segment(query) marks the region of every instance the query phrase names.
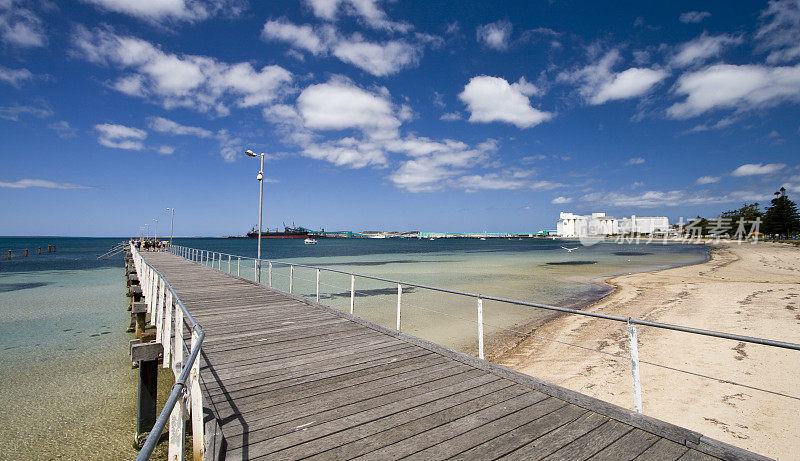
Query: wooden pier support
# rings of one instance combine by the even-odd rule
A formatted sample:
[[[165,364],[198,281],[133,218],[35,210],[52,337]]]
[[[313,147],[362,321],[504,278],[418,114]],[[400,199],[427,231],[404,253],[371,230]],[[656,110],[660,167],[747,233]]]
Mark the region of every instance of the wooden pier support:
[[[28,257],[28,250],[26,247],[25,252],[25,257]]]
[[[132,302],[132,308],[131,313],[134,319],[135,323],[135,332],[137,339],[141,340],[143,335],[145,334],[146,326],[146,319],[147,307],[146,303],[142,302]]]
[[[135,438],[136,445],[141,448],[154,425],[157,417],[156,408],[158,365],[158,361],[162,347],[159,343],[154,342],[142,343],[137,340],[131,340],[130,353],[132,362],[138,365],[137,406],[137,424]]]

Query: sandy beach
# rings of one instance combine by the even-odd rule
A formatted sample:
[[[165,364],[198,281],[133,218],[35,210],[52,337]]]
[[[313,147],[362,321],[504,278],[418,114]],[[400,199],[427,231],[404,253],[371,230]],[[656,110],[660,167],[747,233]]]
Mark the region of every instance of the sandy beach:
[[[800,400],[718,381],[722,379],[800,398],[800,352],[647,327],[638,327],[640,360],[717,378],[711,379],[643,363],[641,367],[644,413],[691,429],[722,441],[778,459],[795,459],[800,445],[799,428]],[[603,281],[615,288],[614,292],[586,310],[791,342],[800,343],[800,248],[790,245],[766,243],[750,244],[721,243],[715,245],[710,260],[701,264],[610,278]],[[579,316],[564,316],[549,322],[531,333],[548,340],[531,337],[492,361],[568,388],[629,408],[633,407],[630,360],[558,343],[554,340],[623,356],[628,354],[626,326],[619,323]]]

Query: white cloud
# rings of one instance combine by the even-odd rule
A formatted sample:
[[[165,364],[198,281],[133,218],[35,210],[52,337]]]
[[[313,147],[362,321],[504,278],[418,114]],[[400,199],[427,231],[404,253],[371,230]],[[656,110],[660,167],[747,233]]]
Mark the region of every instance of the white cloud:
[[[661,191],[651,190],[636,194],[629,194],[617,192],[597,192],[586,194],[580,198],[580,201],[588,203],[601,204],[605,206],[626,207],[636,207],[647,208],[713,204],[734,202],[751,199],[755,195],[751,192],[743,191],[722,195],[713,195],[703,192],[699,193],[692,190],[681,190]]]
[[[514,84],[509,84],[505,79],[483,75],[483,76],[472,77],[458,97],[466,104],[470,114],[469,122],[504,122],[513,124],[520,128],[529,128],[537,125],[552,118],[552,113],[541,111],[531,106],[528,95],[534,94],[537,90],[534,86],[523,79]]]
[[[328,51],[328,46],[316,31],[311,26],[306,24],[299,26],[291,23],[284,19],[278,20],[268,20],[264,25],[261,36],[265,40],[283,41],[291,44],[294,48],[298,48],[309,52],[313,54],[320,54]]]
[[[402,69],[417,64],[421,54],[421,50],[401,40],[394,40],[383,43],[374,43],[362,40],[358,37],[340,40],[333,47],[332,54],[343,61],[351,64],[376,76],[385,76],[397,73]]]
[[[191,0],[83,0],[83,2],[93,4],[103,11],[125,14],[150,22],[157,22],[166,20],[175,21],[184,21],[193,22],[206,19],[221,11],[227,14],[237,14],[244,8],[239,1],[216,0],[212,1]]]
[[[421,57],[425,40],[413,44],[404,40],[398,39],[381,42],[366,41],[358,32],[349,37],[340,36],[332,26],[326,26],[315,28],[309,25],[296,25],[284,19],[267,21],[262,31],[262,39],[269,41],[280,41],[288,43],[292,48],[292,52],[302,58],[301,50],[316,55],[332,55],[344,62],[355,66],[375,76],[385,76],[394,74],[405,68],[416,65]]]
[[[297,100],[298,109],[306,127],[319,130],[338,130],[352,128],[359,129],[373,137],[379,137],[383,138],[396,136],[396,131],[401,122],[394,115],[391,102],[388,97],[388,91],[384,89],[378,93],[369,92],[344,81],[332,81],[328,83],[313,85],[302,91]]]
[[[667,113],[670,117],[679,119],[688,118],[713,110],[734,108],[741,112],[774,106],[787,102],[797,102],[800,98],[800,64],[790,67],[771,67],[756,65],[736,65],[720,64],[682,75],[678,80],[674,90],[677,94],[686,96],[686,100],[675,104],[667,109]]]
[[[30,48],[43,46],[47,43],[42,20],[31,10],[20,6],[13,0],[7,0],[0,3],[0,40],[9,45],[22,48]]]
[[[175,148],[171,146],[165,145],[161,145],[163,146],[159,146],[156,150],[159,154],[164,155],[170,155],[175,152]]]
[[[560,183],[544,180],[543,180],[533,182],[530,186],[531,189],[540,191],[545,190],[550,190],[563,187],[567,185]]]
[[[461,176],[455,182],[456,186],[464,189],[469,192],[480,190],[519,190],[531,187],[530,184],[524,177],[519,177],[512,174],[490,173],[481,175],[476,174]]]
[[[89,189],[92,187],[66,182],[57,182],[40,179],[33,179],[25,178],[13,182],[5,181],[0,181],[0,188],[29,188],[34,187],[54,189]]]
[[[20,87],[22,82],[33,79],[33,74],[28,70],[23,68],[21,69],[12,69],[0,66],[0,82],[4,82],[16,88]]]
[[[442,143],[433,142],[429,154],[423,154],[425,144],[430,141],[423,138],[407,138],[417,155],[413,158],[404,162],[401,167],[388,177],[398,187],[410,192],[430,192],[444,189],[449,186],[464,188],[465,184],[462,180],[455,179],[469,168],[484,160],[490,154],[497,151],[497,143],[491,140],[484,142],[473,148],[461,142],[448,140]],[[483,185],[490,184],[484,180]]]
[[[408,120],[408,107],[392,104],[388,89],[376,88],[370,91],[356,86],[351,82],[342,78],[334,78],[328,83],[312,85],[302,91],[297,101],[297,107],[279,104],[264,109],[264,118],[277,125],[277,130],[286,141],[298,145],[302,156],[327,161],[341,167],[353,168],[394,166],[389,155],[398,154],[406,157],[388,178],[396,187],[411,192],[423,192],[439,190],[449,187],[463,188],[472,183],[471,190],[481,188],[497,188],[505,182],[507,189],[515,181],[523,177],[519,171],[481,175],[479,180],[468,180],[477,173],[469,170],[483,162],[498,149],[495,141],[489,140],[473,147],[463,142],[451,139],[435,140],[414,135],[400,136],[401,120]],[[334,139],[323,139],[340,130],[351,130],[345,137]]]
[[[212,132],[203,128],[183,125],[177,123],[171,120],[166,119],[162,117],[149,117],[148,120],[150,128],[157,132],[175,135],[189,135],[204,138],[208,138],[212,136]]]
[[[61,120],[62,121],[55,122],[48,125],[48,128],[57,132],[58,136],[62,138],[72,138],[77,136],[77,129],[71,127],[67,121]]]
[[[703,62],[712,57],[718,57],[727,46],[742,44],[743,40],[742,36],[735,36],[724,34],[713,36],[708,35],[704,32],[701,36],[683,44],[679,47],[679,51],[671,58],[670,62],[673,66],[684,67]]]
[[[222,159],[229,163],[234,161],[241,156],[244,151],[244,142],[242,139],[231,134],[228,130],[223,129],[218,131],[214,136],[219,142],[219,153],[222,157]]]
[[[759,175],[775,173],[785,168],[786,164],[764,164],[761,163],[757,164],[745,164],[740,166],[733,171],[730,175],[739,177],[744,176]]]
[[[220,62],[211,57],[192,55],[177,55],[164,52],[146,41],[133,37],[118,36],[108,29],[97,29],[91,32],[82,27],[78,27],[72,38],[74,53],[88,61],[100,64],[111,63],[122,69],[130,70],[134,73],[120,77],[111,87],[130,95],[153,98],[166,108],[184,107],[206,112],[213,109],[220,115],[228,115],[230,103],[240,107],[266,105],[291,90],[288,86],[292,81],[292,74],[280,66],[272,65],[255,70],[249,62],[230,64]]]
[[[579,92],[584,99],[591,104],[596,105],[613,100],[627,99],[640,96],[646,93],[655,85],[667,77],[668,73],[664,70],[643,68],[630,68],[619,73],[614,73],[612,69],[621,59],[618,49],[612,49],[594,62],[572,72],[561,72],[556,79],[560,81],[580,84]]]
[[[506,50],[508,47],[513,26],[509,21],[498,21],[484,25],[477,26],[477,40],[485,46],[497,50]]]
[[[638,165],[643,164],[645,163],[645,159],[641,157],[636,157],[628,159],[625,163],[625,165]]]
[[[706,18],[711,16],[711,12],[702,11],[704,12],[696,11],[689,11],[681,14],[679,18],[681,22],[686,23],[700,23]]]
[[[769,53],[767,57],[767,62],[773,64],[784,62],[790,62],[800,57],[800,2],[793,0],[771,0],[767,8],[761,13],[762,23],[755,36],[759,43],[758,50]]]
[[[378,6],[379,0],[306,0],[314,15],[322,19],[330,21],[335,21],[339,12],[356,17],[372,28],[383,30],[401,32],[408,32],[414,28],[407,23],[391,21],[383,11]]]
[[[718,177],[710,176],[702,176],[697,179],[695,183],[699,185],[711,184],[714,183],[718,182],[721,178],[717,176]]]
[[[449,112],[451,113],[446,113],[441,116],[440,117],[441,120],[448,121],[455,121],[460,120],[463,118],[461,114],[457,112]]]
[[[140,129],[117,124],[99,124],[94,126],[95,130],[99,133],[98,142],[102,145],[112,148],[131,150],[143,150],[144,146],[142,142],[147,136],[147,132]]]
[[[713,124],[704,124],[698,125],[689,130],[690,133],[699,132],[722,129],[726,128],[732,125],[737,121],[739,117],[733,116],[731,117],[725,117]]]
[[[658,70],[643,68],[631,68],[615,75],[613,79],[602,84],[594,95],[590,98],[589,103],[597,105],[612,100],[628,99],[645,94],[656,84],[667,77],[668,73],[662,70]]]
[[[27,106],[16,104],[9,106],[0,107],[0,119],[3,119],[13,121],[19,121],[20,116],[25,115],[29,115],[38,118],[45,118],[53,115],[52,109],[45,103],[40,101],[38,107],[34,106]]]
[[[562,196],[558,196],[551,201],[552,204],[563,204],[570,203],[574,200],[571,198]]]

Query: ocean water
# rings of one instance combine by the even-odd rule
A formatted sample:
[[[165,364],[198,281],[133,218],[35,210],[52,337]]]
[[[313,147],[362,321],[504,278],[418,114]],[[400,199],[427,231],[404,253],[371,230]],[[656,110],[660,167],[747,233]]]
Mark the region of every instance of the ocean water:
[[[122,256],[100,261],[96,258],[123,239],[55,238],[0,238],[0,429],[0,459],[109,459],[133,457],[136,373],[128,359],[129,322]],[[262,258],[311,265],[436,287],[568,307],[582,307],[609,291],[598,279],[608,276],[701,262],[707,258],[707,248],[694,245],[621,245],[606,242],[567,253],[561,246],[574,247],[579,244],[562,240],[372,239],[319,239],[318,245],[304,245],[302,240],[262,240]],[[476,351],[476,301],[472,298],[404,286],[402,309],[402,331],[468,352]],[[549,319],[551,312],[488,301],[484,302],[487,348],[500,347],[509,329],[527,330]],[[355,314],[394,328],[396,309],[396,284],[356,279]],[[176,238],[174,244],[250,257],[257,255],[255,239]],[[321,302],[349,311],[350,280],[348,275],[321,272]],[[297,294],[315,297],[315,271],[296,267],[294,289]],[[274,264],[273,281],[275,287],[288,290],[288,267]],[[252,260],[244,259],[238,267],[242,276],[253,278]],[[170,382],[161,378],[160,391],[165,396]],[[230,270],[236,273],[238,260],[232,257]],[[46,253],[47,245],[56,245],[56,253]],[[265,263],[261,281],[269,280]],[[227,258],[223,259],[222,270],[228,270]],[[10,248],[12,260],[5,259]],[[28,247],[29,257],[21,256]]]

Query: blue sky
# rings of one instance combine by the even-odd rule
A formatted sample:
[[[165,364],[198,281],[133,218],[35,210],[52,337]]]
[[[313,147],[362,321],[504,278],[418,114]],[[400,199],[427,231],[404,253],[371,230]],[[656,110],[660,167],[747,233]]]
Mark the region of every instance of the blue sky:
[[[750,200],[766,203],[776,189],[784,185],[792,196],[800,191],[798,151],[800,84],[800,1],[742,2],[585,2],[549,1],[489,2],[342,0],[309,0],[294,2],[248,2],[244,0],[120,0],[42,1],[0,0],[0,235],[129,235],[158,218],[160,234],[168,226],[167,206],[176,208],[176,235],[224,235],[244,233],[257,222],[257,160],[243,156],[244,149],[267,153],[264,225],[273,228],[285,223],[332,230],[525,231],[554,228],[559,211],[605,211],[612,215],[712,216]]]

